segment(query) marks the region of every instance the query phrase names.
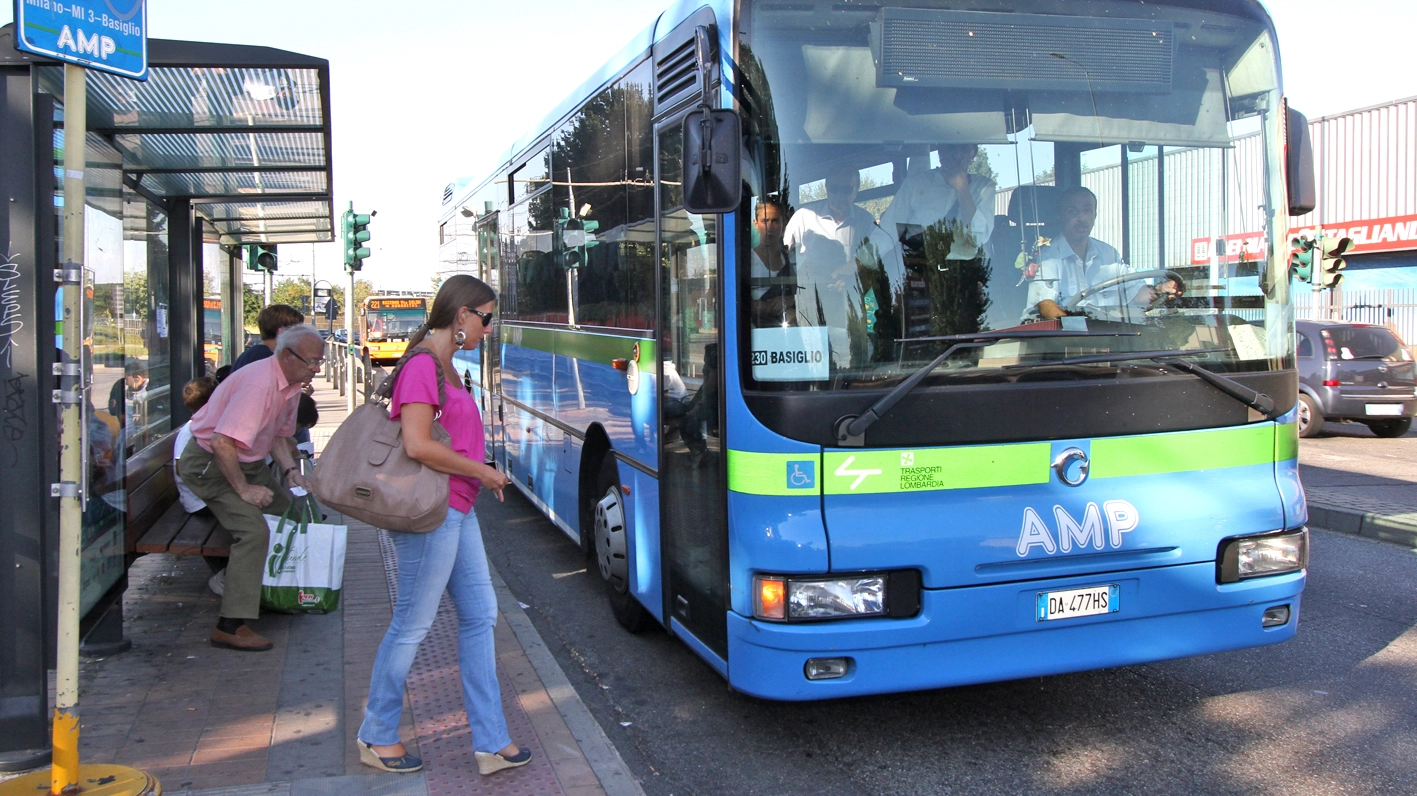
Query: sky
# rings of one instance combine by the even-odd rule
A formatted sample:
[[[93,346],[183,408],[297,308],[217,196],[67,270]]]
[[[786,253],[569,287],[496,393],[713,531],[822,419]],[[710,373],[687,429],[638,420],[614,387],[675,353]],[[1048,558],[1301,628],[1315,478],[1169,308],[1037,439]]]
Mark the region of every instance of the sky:
[[[335,209],[337,214],[352,201],[359,212],[379,211],[370,227],[372,254],[362,275],[381,289],[427,290],[438,267],[437,224],[443,186],[460,177],[483,178],[496,166],[509,147],[668,5],[668,0],[429,0],[410,6],[374,0],[148,0],[150,37],[268,46],[329,59],[331,67]],[[1330,0],[1272,0],[1266,4],[1277,24],[1290,104],[1313,118],[1417,94],[1417,72],[1411,68],[1411,32],[1417,22],[1415,0],[1348,0],[1338,7]],[[343,280],[340,249],[333,244],[281,245],[281,275],[310,274],[312,257],[318,279]],[[13,20],[12,3],[0,6],[0,25]]]

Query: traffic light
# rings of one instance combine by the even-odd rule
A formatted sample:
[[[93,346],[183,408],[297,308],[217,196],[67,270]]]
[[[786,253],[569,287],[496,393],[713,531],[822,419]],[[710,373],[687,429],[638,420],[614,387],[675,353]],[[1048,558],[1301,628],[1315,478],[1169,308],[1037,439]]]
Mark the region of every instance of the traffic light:
[[[348,210],[341,217],[341,231],[344,243],[344,262],[347,271],[358,271],[362,269],[362,261],[370,256],[370,249],[364,245],[370,238],[370,233],[367,228],[373,214],[355,214],[352,201]]]
[[[1346,237],[1321,237],[1318,241],[1318,247],[1320,254],[1319,283],[1322,288],[1332,288],[1338,286],[1344,277],[1340,272],[1346,267],[1346,260],[1342,255],[1353,246],[1352,238]]]
[[[599,228],[599,221],[581,218],[571,218],[569,209],[561,208],[558,222],[561,232],[562,243],[565,249],[562,256],[565,267],[575,269],[585,264],[587,254],[586,250],[600,244],[595,234]]]
[[[273,244],[250,244],[246,247],[246,260],[248,270],[264,272],[275,272],[278,267],[277,247]]]
[[[1290,268],[1294,277],[1304,282],[1312,282],[1315,251],[1315,241],[1308,237],[1306,232],[1306,236],[1296,237],[1291,240]]]

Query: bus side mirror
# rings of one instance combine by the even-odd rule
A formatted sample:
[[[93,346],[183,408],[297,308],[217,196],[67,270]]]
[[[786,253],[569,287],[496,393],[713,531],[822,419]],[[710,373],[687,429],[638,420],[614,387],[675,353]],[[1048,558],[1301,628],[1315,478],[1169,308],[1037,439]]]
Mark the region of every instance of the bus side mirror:
[[[741,195],[741,126],[738,114],[732,110],[714,110],[700,108],[688,113],[683,122],[684,161],[683,166],[683,189],[685,209],[690,213],[703,214],[735,212],[739,207]]]
[[[1290,107],[1286,104],[1286,174],[1288,210],[1290,216],[1300,216],[1312,212],[1316,205],[1316,182],[1313,152],[1308,120],[1304,114]]]
[[[682,136],[684,157],[682,170],[684,205],[688,212],[698,214],[735,212],[738,208],[741,194],[741,123],[736,111],[724,109],[712,110],[711,76],[714,57],[714,27],[701,25],[695,28],[695,54],[702,94],[699,107],[684,117]]]

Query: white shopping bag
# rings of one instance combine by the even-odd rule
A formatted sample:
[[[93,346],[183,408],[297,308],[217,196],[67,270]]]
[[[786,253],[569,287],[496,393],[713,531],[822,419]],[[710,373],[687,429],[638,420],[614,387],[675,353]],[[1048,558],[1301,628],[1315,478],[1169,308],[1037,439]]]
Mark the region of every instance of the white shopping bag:
[[[346,548],[347,526],[313,522],[313,510],[308,499],[296,499],[282,517],[266,516],[270,531],[269,547],[262,578],[261,607],[265,610],[289,613],[325,613],[335,610],[339,604]]]

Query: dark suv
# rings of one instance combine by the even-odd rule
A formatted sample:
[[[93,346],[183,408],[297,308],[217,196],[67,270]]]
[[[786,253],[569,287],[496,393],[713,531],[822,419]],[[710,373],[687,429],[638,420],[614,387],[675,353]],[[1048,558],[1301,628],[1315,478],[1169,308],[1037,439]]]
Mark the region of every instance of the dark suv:
[[[1326,321],[1297,321],[1297,362],[1300,384],[1298,415],[1301,437],[1318,435],[1326,421],[1360,422],[1366,425],[1379,437],[1400,437],[1408,431],[1417,408],[1417,368],[1410,353],[1392,333],[1382,326]]]

